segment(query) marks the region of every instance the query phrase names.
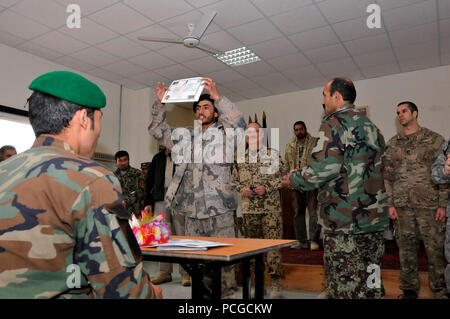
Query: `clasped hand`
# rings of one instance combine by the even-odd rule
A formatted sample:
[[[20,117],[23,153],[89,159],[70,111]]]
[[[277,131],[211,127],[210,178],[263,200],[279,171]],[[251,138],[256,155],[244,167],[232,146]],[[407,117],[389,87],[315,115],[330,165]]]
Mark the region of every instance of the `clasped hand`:
[[[255,193],[258,195],[263,196],[266,192],[265,186],[261,185],[256,187],[252,190],[251,188],[244,188],[242,191],[242,195],[245,197],[251,197]]]

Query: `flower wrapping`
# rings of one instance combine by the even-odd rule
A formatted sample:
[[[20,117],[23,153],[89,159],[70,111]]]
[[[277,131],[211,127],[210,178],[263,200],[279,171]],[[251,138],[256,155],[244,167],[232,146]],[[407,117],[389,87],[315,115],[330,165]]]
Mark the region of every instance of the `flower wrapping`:
[[[149,214],[144,211],[141,211],[141,217],[135,217],[134,213],[129,223],[135,236],[139,246],[148,246],[157,244],[166,243],[169,241],[170,234],[170,230],[167,224],[163,223],[164,215],[161,213],[154,217],[153,215]]]

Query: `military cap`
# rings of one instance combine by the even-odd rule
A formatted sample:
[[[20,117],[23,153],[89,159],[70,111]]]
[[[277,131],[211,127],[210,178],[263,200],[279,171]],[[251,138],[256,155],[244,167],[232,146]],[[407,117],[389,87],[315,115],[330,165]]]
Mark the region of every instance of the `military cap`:
[[[46,73],[38,77],[29,85],[29,89],[31,90],[43,92],[79,105],[91,108],[97,108],[95,109],[103,108],[106,104],[106,98],[104,94],[97,85],[78,74],[67,71],[55,71]]]
[[[141,163],[141,169],[148,169],[150,166],[151,162],[145,162]]]

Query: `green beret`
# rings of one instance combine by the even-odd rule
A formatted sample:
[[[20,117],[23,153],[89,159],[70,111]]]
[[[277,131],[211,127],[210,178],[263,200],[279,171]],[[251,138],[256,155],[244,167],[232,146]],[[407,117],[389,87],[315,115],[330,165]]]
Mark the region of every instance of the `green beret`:
[[[64,71],[55,71],[46,73],[38,77],[29,85],[29,89],[31,90],[43,92],[79,105],[91,108],[95,108],[97,109],[105,107],[106,103],[106,97],[99,87],[94,83],[88,80],[82,76],[72,72]]]

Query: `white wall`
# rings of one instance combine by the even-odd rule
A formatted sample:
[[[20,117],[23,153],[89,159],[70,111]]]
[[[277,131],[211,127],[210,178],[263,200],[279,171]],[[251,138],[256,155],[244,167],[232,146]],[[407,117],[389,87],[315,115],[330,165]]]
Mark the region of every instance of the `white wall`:
[[[357,92],[357,98],[354,105],[369,105],[369,116],[382,132],[386,141],[396,134],[398,125],[396,121],[396,105],[400,102],[407,100],[414,102],[419,107],[419,124],[435,131],[444,136],[447,140],[450,136],[450,65],[436,68],[358,81],[354,82]],[[257,113],[259,123],[262,124],[262,114],[264,110],[267,116],[267,127],[280,129],[280,150],[284,156],[285,145],[293,135],[292,125],[298,120],[302,120],[306,123],[308,130],[312,135],[317,136],[323,112],[322,105],[322,88],[308,90],[256,99],[237,102],[237,106],[243,113],[247,121],[250,114],[253,120]]]
[[[23,109],[27,98],[32,94],[28,88],[29,84],[38,76],[44,73],[57,70],[64,70],[77,72],[84,76],[98,85],[105,94],[107,98],[107,106],[103,110],[102,131],[96,151],[105,153],[114,154],[118,146],[118,136],[120,93],[120,86],[112,83],[77,71],[35,56],[31,54],[0,44],[0,105],[21,109]],[[28,110],[28,106],[24,110]]]

